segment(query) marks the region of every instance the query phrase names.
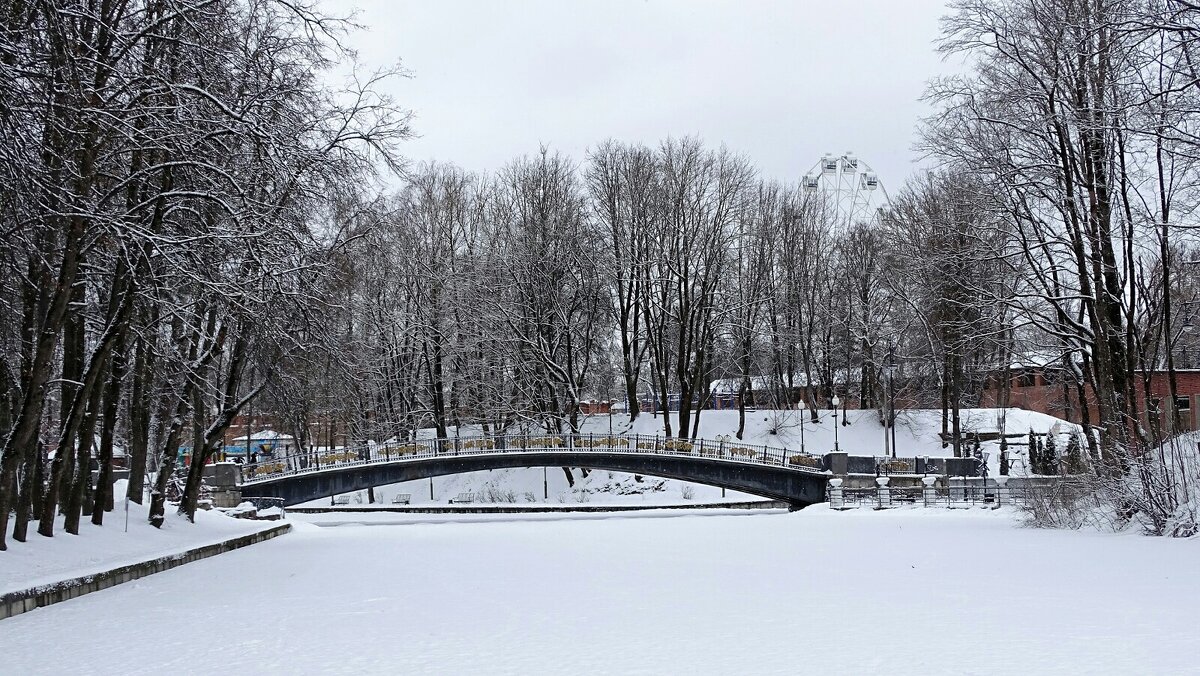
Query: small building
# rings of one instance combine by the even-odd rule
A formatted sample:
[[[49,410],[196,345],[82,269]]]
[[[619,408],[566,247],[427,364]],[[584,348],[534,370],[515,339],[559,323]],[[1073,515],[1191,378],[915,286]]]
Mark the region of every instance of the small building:
[[[580,402],[579,407],[580,413],[586,415],[609,415],[612,411],[612,406],[611,402],[604,400],[598,401],[593,399]]]
[[[244,435],[234,438],[232,444],[227,446],[223,449],[226,456],[247,456],[247,446],[249,446],[249,453],[264,456],[280,456],[293,454],[296,449],[295,441],[292,436],[269,430],[264,430],[251,434],[249,439]]]

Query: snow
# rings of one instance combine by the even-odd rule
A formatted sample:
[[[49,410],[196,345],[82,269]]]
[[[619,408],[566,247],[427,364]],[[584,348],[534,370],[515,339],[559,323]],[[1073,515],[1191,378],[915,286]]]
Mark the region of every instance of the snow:
[[[118,500],[114,511],[106,514],[103,527],[90,524],[90,517],[83,517],[79,535],[68,534],[62,528],[62,515],[57,518],[54,538],[46,538],[36,533],[36,523],[31,523],[27,543],[8,540],[8,550],[0,553],[0,594],[53,583],[187,550],[277,526],[276,522],[235,519],[216,512],[198,511],[195,524],[188,523],[185,517],[176,515],[173,507],[168,505],[166,521],[159,530],[147,523],[148,505],[129,504],[129,530],[125,531],[124,500]],[[117,495],[124,495],[124,481],[115,486]]]
[[[1020,528],[1007,510],[912,510],[836,512],[815,506],[798,512],[682,512],[665,514],[432,517],[405,516],[407,525],[299,525],[292,534],[3,621],[0,642],[5,674],[99,673],[104,674],[228,671],[264,674],[320,673],[653,674],[804,673],[985,674],[1074,673],[1200,674],[1200,637],[1194,621],[1200,602],[1200,541]],[[152,631],[152,650],[108,639],[117,624]],[[67,636],[81,649],[57,650],[52,636]],[[361,514],[360,522],[394,515]]]
[[[541,468],[504,469],[449,475],[432,479],[434,498],[430,498],[430,479],[425,479],[382,486],[374,488],[375,506],[389,506],[396,494],[410,494],[410,506],[443,505],[462,492],[476,495],[476,505],[513,502],[516,506],[533,504],[568,506],[574,504],[617,505],[639,504],[643,505],[684,504],[688,502],[709,502],[761,500],[761,497],[729,490],[724,493],[717,487],[649,476],[638,479],[631,474],[601,470],[590,471],[586,478],[578,468],[572,469],[576,486],[570,487],[562,468],[549,467],[544,474]],[[351,504],[338,506],[350,509],[369,506],[367,490],[347,494]],[[299,505],[307,507],[331,506],[328,497]],[[544,498],[543,475],[548,487],[549,500]],[[689,490],[692,498],[684,498]]]
[[[264,430],[253,434],[250,438],[251,441],[292,441],[294,437],[271,430]],[[247,441],[247,437],[244,435],[233,438],[234,443],[239,442],[243,443]]]
[[[618,472],[595,471],[585,478],[575,469],[576,487],[570,487],[560,467],[548,469],[549,499],[544,499],[541,467],[468,473],[434,478],[434,496],[431,500],[428,479],[375,488],[376,503],[390,504],[394,494],[409,493],[413,505],[441,504],[460,493],[475,493],[477,502],[505,501],[509,493],[517,503],[562,504],[585,502],[596,504],[684,504],[683,491],[690,485],[695,502],[757,500],[757,496],[729,491],[722,497],[720,488],[674,480],[654,479],[636,483],[631,475]],[[1015,476],[1026,475],[1024,436],[1031,430],[1043,435],[1058,425],[1060,453],[1066,448],[1066,434],[1079,431],[1079,426],[1045,414],[1015,408],[1005,409],[963,409],[961,418],[964,432],[998,432],[1001,412],[1005,415],[1005,431],[1021,437],[1010,440],[1011,473]],[[899,411],[896,432],[899,457],[952,457],[953,447],[941,443],[941,410],[913,409]],[[745,443],[798,450],[802,449],[800,411],[754,410],[746,412]],[[846,412],[847,425],[837,425],[837,446],[853,455],[883,455],[883,428],[876,410],[850,410]],[[662,419],[645,412],[631,425],[624,414],[588,416],[583,421],[581,433],[602,435],[615,434],[662,435]],[[816,424],[804,413],[803,449],[819,455],[834,450],[835,412],[820,410]],[[738,414],[737,410],[705,410],[700,418],[699,437],[709,439],[737,432]],[[989,476],[999,476],[999,441],[982,442],[981,450],[989,455]],[[350,495],[351,506],[368,503],[366,490]],[[479,427],[464,427],[458,432],[467,437],[481,434]],[[321,499],[303,506],[329,506],[329,499]],[[422,430],[422,436],[433,436],[433,430]]]

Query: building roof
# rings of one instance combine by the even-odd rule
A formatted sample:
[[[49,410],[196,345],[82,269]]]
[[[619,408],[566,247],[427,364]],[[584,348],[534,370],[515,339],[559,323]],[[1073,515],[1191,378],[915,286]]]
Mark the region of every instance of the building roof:
[[[275,442],[291,441],[295,438],[291,436],[270,430],[264,430],[250,435],[250,441],[277,441]],[[246,442],[248,438],[245,435],[233,438],[233,442]]]

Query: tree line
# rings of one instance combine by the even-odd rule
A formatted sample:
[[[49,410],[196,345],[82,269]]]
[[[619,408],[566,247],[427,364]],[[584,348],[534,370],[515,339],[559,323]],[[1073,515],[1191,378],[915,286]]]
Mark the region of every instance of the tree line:
[[[0,46],[0,228],[0,431],[0,533],[24,541],[30,523],[49,536],[61,511],[69,533],[86,513],[99,525],[111,503],[113,448],[126,448],[131,467],[128,497],[140,502],[149,487],[152,522],[161,523],[174,479],[182,513],[196,510],[203,466],[250,403],[286,426],[301,448],[332,444],[334,425],[358,441],[410,438],[423,428],[578,431],[587,399],[626,400],[629,418],[656,414],[666,436],[694,437],[716,380],[736,383],[744,435],[747,401],[779,410],[829,408],[835,396],[895,421],[890,401],[942,409],[946,442],[965,454],[961,413],[1031,353],[1055,367],[1088,429],[1087,456],[1119,477],[1139,467],[1147,483],[1162,482],[1137,451],[1162,441],[1146,417],[1178,418],[1174,397],[1146,412],[1149,372],[1197,366],[1195,242],[1196,9],[1176,1],[974,0],[953,3],[941,48],[965,56],[965,73],[932,82],[928,96],[937,111],[920,126],[921,147],[937,166],[905,183],[883,211],[852,218],[827,193],[759,174],[748,157],[685,135],[652,144],[604,140],[577,159],[540,147],[489,174],[440,163],[406,166],[397,152],[409,132],[407,113],[379,92],[386,71],[334,89],[323,76],[351,56],[341,45],[347,26],[302,3],[262,0],[88,2],[33,0],[8,6]],[[191,467],[175,468],[182,446],[191,448]]]
[[[99,526],[110,506],[114,445],[126,449],[131,463],[130,499],[142,502],[147,469],[153,470],[150,519],[161,524],[179,447],[189,443],[195,460],[182,483],[179,508],[190,517],[196,508],[203,462],[215,451],[234,416],[294,360],[305,360],[322,323],[315,320],[328,293],[332,257],[349,241],[338,209],[368,187],[381,166],[398,163],[394,145],[407,135],[407,114],[378,92],[383,72],[334,88],[321,76],[348,56],[339,41],[347,26],[303,3],[268,0],[33,0],[4,3],[0,19],[0,290],[0,550],[13,514],[12,538],[23,542],[31,522],[43,536],[53,535],[56,513],[65,513],[64,530],[76,534],[84,514]]]

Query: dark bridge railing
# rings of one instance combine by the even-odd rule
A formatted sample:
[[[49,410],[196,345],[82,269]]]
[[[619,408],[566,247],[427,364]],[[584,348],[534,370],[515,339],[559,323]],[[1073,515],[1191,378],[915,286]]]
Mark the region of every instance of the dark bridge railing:
[[[806,472],[824,472],[821,456],[775,447],[702,439],[692,440],[640,435],[541,434],[537,435],[506,435],[429,439],[352,447],[273,458],[244,466],[242,484],[247,484],[337,468],[445,457],[521,453],[555,452],[643,454],[694,457],[785,468]]]

